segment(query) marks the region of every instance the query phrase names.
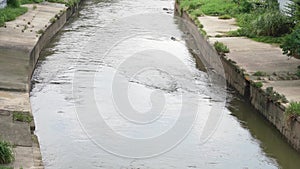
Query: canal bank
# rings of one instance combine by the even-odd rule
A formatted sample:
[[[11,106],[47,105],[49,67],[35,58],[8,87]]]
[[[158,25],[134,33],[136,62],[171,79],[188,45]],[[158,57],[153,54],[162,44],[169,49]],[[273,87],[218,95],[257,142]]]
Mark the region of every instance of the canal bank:
[[[229,47],[230,53],[219,57],[222,61],[228,84],[234,88],[246,99],[250,102],[252,106],[262,114],[284,137],[291,146],[299,152],[300,150],[300,118],[288,118],[285,114],[285,110],[289,104],[283,103],[270,97],[270,95],[278,94],[282,94],[286,97],[288,101],[300,101],[299,92],[300,94],[300,80],[295,74],[297,68],[300,64],[300,60],[292,58],[290,59],[284,55],[279,47],[254,41],[243,37],[225,37],[226,32],[238,29],[235,23],[234,19],[226,20],[222,20],[212,16],[203,16],[198,18],[207,34],[206,36],[201,38],[207,39],[205,43],[202,43],[204,50],[211,50],[214,42],[218,41],[223,43]],[[175,6],[176,11],[184,18],[192,22],[193,21],[187,12],[181,10],[177,2]],[[257,77],[253,75],[257,72],[262,72],[270,76],[262,77]],[[202,52],[202,57],[210,57],[204,52]],[[258,83],[262,83],[262,87],[258,87]]]
[[[14,168],[21,168],[25,169],[34,168],[39,169],[43,168],[43,164],[39,146],[38,140],[34,133],[35,129],[35,125],[31,109],[29,94],[31,87],[31,77],[34,70],[42,49],[47,45],[54,36],[59,31],[78,8],[78,4],[67,7],[63,4],[43,2],[38,4],[31,4],[23,5],[28,8],[28,12],[13,21],[7,22],[4,27],[0,27],[0,73],[1,71],[0,81],[0,138],[12,144],[15,157],[14,163],[7,165]]]

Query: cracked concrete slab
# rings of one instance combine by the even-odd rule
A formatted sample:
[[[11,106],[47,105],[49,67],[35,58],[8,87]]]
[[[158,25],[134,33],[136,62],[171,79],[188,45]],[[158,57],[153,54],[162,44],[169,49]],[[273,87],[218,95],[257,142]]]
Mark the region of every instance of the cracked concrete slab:
[[[208,41],[212,44],[217,41],[222,42],[230,48],[230,53],[226,54],[226,58],[231,60],[235,62],[241,68],[245,69],[247,74],[252,75],[254,72],[259,71],[265,72],[270,75],[276,73],[288,72],[285,74],[295,73],[299,69],[297,68],[300,64],[300,60],[293,58],[288,58],[288,56],[282,54],[282,51],[278,45],[275,45],[258,42],[244,37],[223,37],[217,38],[215,35],[225,33],[229,31],[238,29],[235,23],[235,19],[226,20],[222,20],[217,17],[211,16],[205,16],[198,18],[203,25],[206,32],[208,36],[211,36]],[[273,86],[275,91],[285,95],[288,100],[300,101],[300,80],[280,80],[282,81],[274,80],[264,80],[264,87]]]
[[[11,113],[9,116],[5,116],[1,115],[0,118],[0,138],[4,140],[8,141],[13,145],[19,146],[30,147],[32,146],[32,141],[30,127],[28,123],[24,122],[14,122],[12,118],[12,117]]]
[[[58,14],[66,9],[65,5],[61,4],[49,3],[43,3],[39,4],[30,4],[22,5],[28,7],[28,12],[20,16],[14,21],[6,22],[6,27],[0,27],[0,71],[0,88],[8,90],[23,90],[21,91],[29,90],[29,83],[35,59],[34,50],[37,43],[41,38],[42,33],[46,31],[51,24],[51,19],[56,17],[54,16]],[[34,5],[37,8],[33,8]]]
[[[225,19],[227,20],[222,19],[218,19],[218,17],[210,16],[204,16],[197,18],[200,20],[201,24],[202,24],[207,28],[204,28],[207,34],[207,35],[212,36],[220,35],[224,35],[226,32],[231,31],[237,30],[239,28],[236,24],[236,23],[235,19]]]
[[[15,111],[30,112],[31,110],[29,98],[29,93],[23,92],[2,91],[1,91],[0,92],[0,110],[13,111]]]

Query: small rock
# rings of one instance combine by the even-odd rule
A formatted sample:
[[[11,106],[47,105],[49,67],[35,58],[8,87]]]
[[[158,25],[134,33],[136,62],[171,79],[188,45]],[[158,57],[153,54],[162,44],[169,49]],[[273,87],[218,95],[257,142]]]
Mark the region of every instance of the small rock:
[[[177,39],[175,37],[171,37],[171,40],[175,41]]]

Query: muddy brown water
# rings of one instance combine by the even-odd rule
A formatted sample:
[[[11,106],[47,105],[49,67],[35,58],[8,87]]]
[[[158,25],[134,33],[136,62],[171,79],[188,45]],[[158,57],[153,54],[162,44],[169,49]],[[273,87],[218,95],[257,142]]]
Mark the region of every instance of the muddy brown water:
[[[107,29],[107,25],[128,16],[147,13],[159,13],[169,15],[172,19],[174,0],[97,0],[93,1],[87,0],[83,2],[82,8],[59,33],[43,51],[32,80],[33,86],[31,93],[31,102],[36,124],[36,133],[39,138],[43,159],[46,169],[64,169],[71,168],[75,169],[118,168],[179,168],[260,168],[264,169],[277,168],[295,169],[300,167],[300,155],[290,147],[273,127],[244,100],[231,89],[227,89],[227,99],[222,118],[209,140],[200,145],[201,125],[208,113],[199,113],[193,127],[184,140],[176,146],[162,154],[147,158],[128,158],[122,157],[122,151],[127,150],[129,155],[139,151],[133,146],[111,152],[106,149],[110,140],[99,146],[86,134],[93,134],[84,130],[82,122],[78,117],[78,111],[77,107],[84,103],[81,99],[74,96],[74,77],[79,78],[79,87],[89,89],[94,87],[89,85],[84,76],[75,76],[74,73],[79,69],[83,72],[96,72],[95,81],[98,85],[95,90],[99,92],[99,96],[95,98],[99,103],[100,108],[105,120],[116,133],[120,133],[129,137],[146,138],[158,135],[169,128],[177,118],[172,111],[160,116],[161,120],[156,121],[158,125],[147,124],[151,126],[140,129],[141,124],[132,124],[113,112],[111,108],[112,103],[107,99],[110,95],[111,77],[120,61],[134,49],[150,46],[178,54],[181,60],[190,71],[192,78],[178,75],[173,77],[164,72],[153,69],[138,73],[134,79],[122,78],[120,84],[129,83],[128,92],[133,94],[128,97],[136,110],[145,111],[151,108],[151,92],[156,91],[169,100],[166,109],[176,109],[178,105],[178,93],[183,92],[190,99],[187,103],[193,105],[195,94],[199,95],[199,107],[205,112],[210,109],[212,101],[208,95],[209,87],[206,74],[202,64],[191,55],[184,43],[175,41],[165,36],[161,37],[149,34],[144,34],[128,38],[123,41],[105,58],[97,57],[99,51],[87,49],[88,45],[99,30]],[[108,45],[109,39],[114,38],[115,33],[124,29],[123,25],[118,25],[102,34],[92,43],[102,46]],[[173,22],[160,22],[174,31],[173,34],[180,33],[177,23],[175,18]],[[110,132],[105,130],[96,134],[100,139]],[[132,64],[142,65],[150,61],[141,59]],[[89,116],[90,110],[86,110],[86,120],[93,120],[95,116]],[[176,79],[184,79],[186,85],[181,87]],[[97,131],[98,126],[91,123],[88,127]],[[132,30],[143,33],[143,31],[131,26]],[[197,79],[195,87],[188,85]],[[178,68],[174,71],[184,72],[184,68]],[[144,147],[145,152],[150,152],[150,148]],[[89,53],[83,55],[81,51],[88,51]],[[144,55],[151,54],[144,50]],[[164,19],[157,16],[156,20]],[[145,23],[152,23],[146,19]],[[111,140],[112,143],[117,140]]]

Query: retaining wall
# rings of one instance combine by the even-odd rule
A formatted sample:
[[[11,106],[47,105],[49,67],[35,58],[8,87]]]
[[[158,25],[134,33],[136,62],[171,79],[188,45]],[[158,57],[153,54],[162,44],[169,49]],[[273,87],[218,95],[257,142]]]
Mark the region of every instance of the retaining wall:
[[[6,43],[0,46],[1,53],[0,54],[0,70],[1,74],[0,79],[0,90],[4,90],[19,91],[29,92],[31,88],[31,78],[33,73],[41,51],[64,25],[73,14],[78,9],[78,5],[69,8],[64,12],[63,12],[55,22],[48,25],[43,34],[36,40],[32,36],[26,35],[26,33],[21,34],[24,36],[23,42],[18,43],[12,38],[15,36],[9,37],[12,39],[6,39],[1,43]],[[7,30],[3,30],[8,32],[6,33],[12,33]]]
[[[237,64],[233,61],[229,60],[225,57],[220,57],[222,62],[225,73],[227,83],[235,89],[240,94],[251,103],[252,106],[257,110],[276,128],[293,148],[300,152],[300,117],[293,119],[289,119],[284,115],[286,107],[283,104],[275,102],[269,99],[265,91],[260,88],[258,88],[251,84],[250,81]],[[200,42],[199,46],[201,46],[200,50],[206,50],[204,51],[200,51],[200,57],[205,57],[200,60],[208,60],[209,57],[211,57],[212,52],[206,52],[211,51],[212,47],[208,40],[204,42],[203,40],[202,41],[196,40],[198,44]],[[178,3],[176,1],[175,6],[175,11],[183,18],[194,23],[193,21],[185,11],[180,10]],[[198,32],[194,36],[196,37],[200,35]],[[199,39],[205,39],[205,37],[203,36]],[[193,34],[196,33],[192,31],[189,33]],[[213,63],[212,61],[207,63]]]

